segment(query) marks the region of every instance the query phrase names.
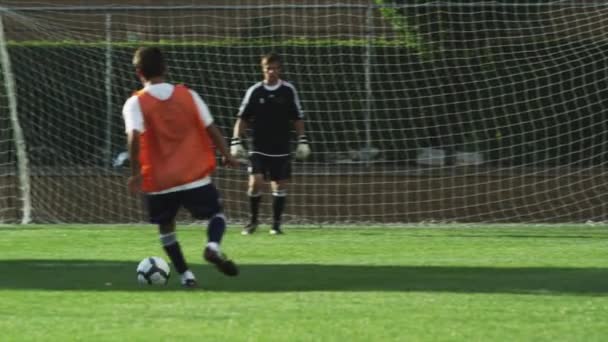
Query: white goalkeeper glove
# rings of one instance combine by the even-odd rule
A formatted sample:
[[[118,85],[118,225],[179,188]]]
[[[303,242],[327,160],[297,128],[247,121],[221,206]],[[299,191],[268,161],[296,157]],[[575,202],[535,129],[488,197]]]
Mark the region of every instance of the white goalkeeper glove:
[[[238,138],[233,138],[231,139],[230,150],[231,155],[236,158],[246,158],[247,156],[247,152],[243,146],[241,140],[237,137]]]
[[[302,160],[306,159],[310,155],[311,151],[309,146],[307,137],[305,135],[301,135],[298,139],[298,143],[295,154],[297,160]]]

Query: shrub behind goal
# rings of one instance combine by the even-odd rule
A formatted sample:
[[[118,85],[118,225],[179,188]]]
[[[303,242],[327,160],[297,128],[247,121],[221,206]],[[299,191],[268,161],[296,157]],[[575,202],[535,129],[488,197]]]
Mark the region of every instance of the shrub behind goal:
[[[249,85],[261,79],[258,56],[271,50],[280,53],[285,59],[285,78],[297,85],[306,117],[307,132],[313,152],[310,161],[296,162],[285,217],[286,223],[339,223],[482,222],[582,222],[607,220],[606,161],[608,86],[605,31],[608,8],[599,4],[561,1],[539,4],[460,3],[439,2],[411,5],[387,1],[324,3],[277,1],[265,4],[242,0],[223,5],[151,6],[124,6],[119,2],[96,6],[74,6],[5,0],[0,25],[0,203],[0,222],[131,223],[143,221],[142,207],[125,189],[128,161],[124,159],[125,140],[120,107],[138,84],[130,62],[134,49],[141,44],[160,44],[170,59],[169,81],[184,83],[201,93],[226,136],[230,135],[240,101]],[[247,219],[246,171],[219,169],[214,178],[222,192],[227,215],[233,223]]]

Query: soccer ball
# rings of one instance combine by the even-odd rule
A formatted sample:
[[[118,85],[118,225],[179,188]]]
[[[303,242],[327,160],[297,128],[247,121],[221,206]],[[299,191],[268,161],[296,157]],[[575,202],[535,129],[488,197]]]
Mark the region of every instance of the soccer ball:
[[[154,256],[144,258],[138,265],[137,268],[137,279],[140,284],[157,285],[166,285],[170,275],[170,267],[164,259]]]

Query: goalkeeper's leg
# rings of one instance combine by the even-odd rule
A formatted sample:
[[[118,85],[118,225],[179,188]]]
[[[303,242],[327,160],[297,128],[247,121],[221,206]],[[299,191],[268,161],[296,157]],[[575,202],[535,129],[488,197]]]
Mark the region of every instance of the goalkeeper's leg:
[[[275,181],[271,182],[273,201],[272,207],[273,209],[273,223],[271,228],[270,233],[274,235],[283,234],[281,227],[281,221],[284,210],[285,209],[287,193],[287,183],[286,179],[281,181]]]
[[[273,223],[270,232],[271,234],[276,235],[283,234],[283,230],[281,228],[281,219],[286,205],[287,187],[291,174],[291,157],[279,157],[277,158],[273,158],[270,168],[270,176],[273,199]]]
[[[258,218],[261,201],[261,195],[260,188],[263,181],[263,174],[252,174],[249,178],[249,187],[247,193],[249,198],[250,208],[250,219],[249,223],[245,226],[242,232],[243,235],[248,235],[254,233],[258,226],[259,222]]]

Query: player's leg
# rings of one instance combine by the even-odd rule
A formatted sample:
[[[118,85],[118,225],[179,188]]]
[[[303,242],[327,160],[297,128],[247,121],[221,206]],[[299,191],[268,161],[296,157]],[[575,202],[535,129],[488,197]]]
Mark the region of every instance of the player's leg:
[[[190,271],[182,252],[180,243],[177,239],[175,228],[175,220],[170,223],[165,223],[159,224],[160,238],[163,248],[171,261],[177,272],[180,276],[180,280],[182,285],[189,288],[197,286],[195,275]]]
[[[249,178],[247,194],[249,199],[250,209],[250,219],[248,224],[244,228],[242,232],[243,235],[248,235],[254,233],[258,226],[259,222],[258,216],[262,197],[261,194],[261,187],[264,181],[263,175],[264,171],[263,156],[256,154],[252,154],[250,157]]]
[[[253,174],[249,176],[249,181],[247,194],[249,199],[250,217],[249,223],[243,228],[242,234],[245,235],[253,234],[256,230],[259,224],[259,210],[262,198],[260,188],[263,181],[263,174]]]
[[[286,205],[287,188],[288,180],[281,180],[279,181],[272,181],[271,184],[272,195],[273,201],[272,205],[273,215],[273,220],[272,227],[270,233],[275,235],[278,234],[283,234],[281,227],[282,216]]]
[[[273,201],[272,205],[273,211],[273,221],[270,233],[276,235],[284,233],[281,227],[282,216],[286,205],[287,189],[288,183],[291,176],[291,162],[290,157],[278,157],[273,160],[270,172],[271,186]]]
[[[204,186],[184,191],[183,206],[189,210],[194,218],[199,219],[208,219],[207,230],[207,242],[203,252],[203,258],[207,261],[213,264],[223,273],[230,276],[236,276],[238,273],[238,269],[234,262],[228,259],[226,255],[222,253],[220,247],[226,228],[226,219],[222,207],[219,193],[213,184],[209,184]]]
[[[150,222],[158,224],[161,244],[166,253],[178,274],[180,274],[182,285],[186,287],[196,287],[196,280],[194,274],[190,271],[181,249],[181,246],[177,238],[175,220],[176,215],[180,206],[179,193],[167,193],[169,194],[145,195],[144,202],[148,212]]]

